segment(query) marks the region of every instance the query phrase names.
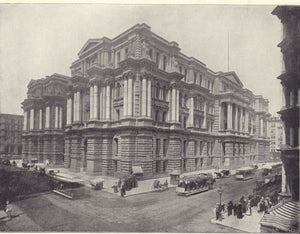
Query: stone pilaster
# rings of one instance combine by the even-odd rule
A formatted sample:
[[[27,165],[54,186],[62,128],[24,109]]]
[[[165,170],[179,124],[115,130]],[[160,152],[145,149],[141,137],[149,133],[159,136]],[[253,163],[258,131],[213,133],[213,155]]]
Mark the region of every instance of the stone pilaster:
[[[71,159],[70,170],[74,172],[78,172],[80,171],[81,157],[81,140],[80,136],[76,136],[76,137],[71,138],[71,156],[70,154]]]
[[[65,136],[64,145],[64,166],[65,168],[69,168],[71,163],[70,157],[71,149],[71,141],[69,136],[67,136],[66,138]]]

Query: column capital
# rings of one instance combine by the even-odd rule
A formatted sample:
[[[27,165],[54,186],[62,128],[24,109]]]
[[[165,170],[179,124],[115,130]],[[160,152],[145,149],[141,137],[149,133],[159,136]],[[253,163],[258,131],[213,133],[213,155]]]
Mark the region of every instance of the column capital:
[[[124,72],[122,76],[124,80],[125,79],[134,78],[134,72],[132,71],[127,71],[129,72]]]

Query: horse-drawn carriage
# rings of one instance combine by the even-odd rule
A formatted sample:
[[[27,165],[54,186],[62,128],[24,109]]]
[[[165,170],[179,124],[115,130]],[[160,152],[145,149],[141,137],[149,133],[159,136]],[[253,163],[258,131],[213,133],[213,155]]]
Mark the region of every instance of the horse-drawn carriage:
[[[177,195],[189,196],[195,194],[203,192],[213,188],[213,183],[214,185],[215,180],[212,175],[208,173],[209,174],[200,173],[202,174],[197,175],[185,176],[181,178],[180,178],[178,186],[176,187],[176,191]]]

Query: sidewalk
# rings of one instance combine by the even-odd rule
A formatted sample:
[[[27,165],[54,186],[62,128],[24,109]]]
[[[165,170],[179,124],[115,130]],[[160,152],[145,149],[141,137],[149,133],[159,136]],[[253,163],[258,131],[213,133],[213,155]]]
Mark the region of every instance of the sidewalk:
[[[245,215],[245,213],[242,219],[237,219],[237,217],[233,215],[232,215],[228,217],[227,213],[223,215],[224,219],[220,220],[216,220],[215,218],[211,219],[211,223],[217,224],[233,228],[245,232],[260,232],[260,225],[259,223],[262,218],[264,214],[264,212],[257,212],[257,208],[256,207],[252,207],[252,215],[253,216]]]
[[[82,180],[84,185],[88,187],[91,187],[89,181],[93,179],[97,179],[100,178],[104,180],[103,187],[102,191],[104,191],[121,196],[119,191],[118,193],[114,193],[114,189],[112,187],[117,181],[118,183],[119,178],[108,176],[90,176],[85,174],[87,173],[83,172],[78,173],[72,172],[71,172],[66,168],[57,168],[55,169],[60,171],[60,173],[64,173],[69,175],[73,178]],[[170,176],[167,176],[169,177],[165,177],[152,179],[138,181],[138,187],[136,188],[131,189],[130,191],[126,191],[126,193],[125,197],[140,194],[151,192],[153,192],[153,187],[152,187],[155,180],[159,180],[162,185],[167,179],[169,187],[176,187],[176,185],[171,185],[170,182]],[[184,176],[191,175],[195,175],[201,173],[212,173],[214,176],[215,169],[207,169],[203,170],[195,171],[191,172],[187,172],[182,174]]]

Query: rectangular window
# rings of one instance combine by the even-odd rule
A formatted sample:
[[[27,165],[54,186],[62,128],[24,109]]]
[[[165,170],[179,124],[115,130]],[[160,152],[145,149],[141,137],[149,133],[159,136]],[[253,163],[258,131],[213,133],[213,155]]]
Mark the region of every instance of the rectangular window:
[[[187,141],[184,141],[183,144],[183,152],[184,158],[186,156],[187,146]]]
[[[199,146],[199,151],[200,155],[202,155],[203,147],[203,142],[201,140]]]
[[[156,63],[159,67],[160,59],[160,53],[157,52],[156,55]]]
[[[125,48],[125,58],[128,58],[129,56],[128,48]]]
[[[202,84],[202,75],[200,73],[199,78],[200,78],[199,83],[200,87]]]
[[[179,70],[179,72],[182,73],[182,67],[180,65]]]
[[[167,143],[168,145],[168,141],[169,140],[165,139],[163,141],[163,155],[166,156],[167,154],[167,145],[168,147]]]
[[[156,155],[159,155],[160,153],[160,139],[156,139]]]
[[[194,72],[194,82],[196,85],[197,73],[197,72]]]
[[[163,56],[163,70],[166,71],[167,61],[167,57],[165,56]]]
[[[194,143],[194,154],[196,157],[198,150],[198,143],[196,140]]]
[[[186,83],[187,77],[187,69],[184,69],[184,80]]]

